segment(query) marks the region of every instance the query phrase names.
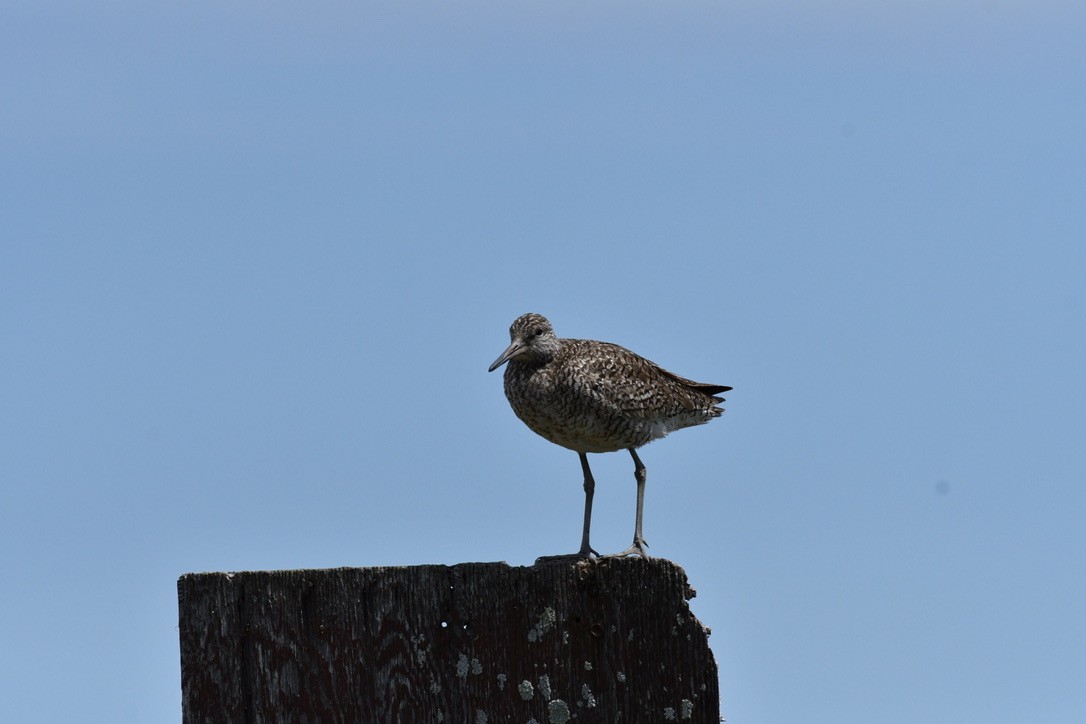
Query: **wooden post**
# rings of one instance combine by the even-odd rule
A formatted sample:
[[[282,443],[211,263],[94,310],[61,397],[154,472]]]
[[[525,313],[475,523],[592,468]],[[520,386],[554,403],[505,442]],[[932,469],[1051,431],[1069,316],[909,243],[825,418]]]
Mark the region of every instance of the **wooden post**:
[[[692,614],[686,601],[694,595],[683,570],[667,560],[609,559],[596,562],[563,562],[516,568],[502,563],[230,573],[185,574],[178,581],[184,724],[208,722],[434,723],[466,724],[598,722],[719,722],[717,668],[708,644],[708,632]]]

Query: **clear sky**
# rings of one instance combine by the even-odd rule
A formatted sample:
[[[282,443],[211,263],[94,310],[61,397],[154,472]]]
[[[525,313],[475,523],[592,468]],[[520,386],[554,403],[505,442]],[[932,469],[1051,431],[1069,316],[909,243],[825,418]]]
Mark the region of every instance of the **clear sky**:
[[[184,572],[501,561],[527,566],[538,556],[576,549],[583,497],[577,456],[534,435],[514,417],[488,364],[506,347],[509,322],[527,310],[548,315],[559,335],[615,341],[686,377],[732,386],[725,417],[642,449],[648,472],[645,533],[654,553],[683,565],[699,593],[691,606],[712,632],[726,719],[734,724],[1086,721],[1086,291],[1086,6],[1068,1],[790,2],[119,2],[8,3],[0,14],[0,525],[0,720],[7,722],[170,722],[181,716],[175,581]],[[593,545],[606,552],[627,547],[633,526],[634,482],[628,454],[592,456],[597,485]]]

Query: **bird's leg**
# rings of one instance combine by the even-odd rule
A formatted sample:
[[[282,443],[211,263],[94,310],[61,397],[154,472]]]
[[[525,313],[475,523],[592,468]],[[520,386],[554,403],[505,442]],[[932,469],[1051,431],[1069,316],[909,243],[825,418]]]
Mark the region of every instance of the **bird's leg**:
[[[594,558],[600,555],[589,544],[591,516],[595,483],[589,465],[586,453],[580,452],[579,455],[584,476],[585,507],[584,512],[584,521],[581,546],[577,553],[542,557],[536,559],[536,564],[553,561],[563,561]]]
[[[635,464],[635,479],[637,484],[635,526],[633,545],[643,557],[647,557],[644,550],[648,545],[645,541],[642,534],[644,499],[647,477],[647,470],[634,449],[629,449]]]
[[[642,527],[644,500],[644,495],[647,477],[647,470],[633,448],[628,448],[635,464],[635,477],[637,485],[635,525],[633,544],[624,551],[609,557],[622,557],[630,555],[638,555],[646,559],[650,558],[645,549],[649,546],[642,536]]]
[[[593,554],[600,555],[590,545],[590,526],[595,483],[589,465],[586,453],[580,451],[579,455],[584,476],[584,486],[585,498],[584,517],[581,546],[578,555],[585,558],[590,558]]]

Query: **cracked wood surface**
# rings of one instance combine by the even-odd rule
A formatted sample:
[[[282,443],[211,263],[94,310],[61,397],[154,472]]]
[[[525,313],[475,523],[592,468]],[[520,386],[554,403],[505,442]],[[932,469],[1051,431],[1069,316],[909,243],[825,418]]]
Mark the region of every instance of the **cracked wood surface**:
[[[683,570],[667,560],[634,558],[515,567],[500,563],[228,573],[185,574],[178,581],[184,722],[403,722],[563,724],[567,722],[719,722],[717,668],[708,644],[708,632],[692,614],[686,600],[694,595]]]

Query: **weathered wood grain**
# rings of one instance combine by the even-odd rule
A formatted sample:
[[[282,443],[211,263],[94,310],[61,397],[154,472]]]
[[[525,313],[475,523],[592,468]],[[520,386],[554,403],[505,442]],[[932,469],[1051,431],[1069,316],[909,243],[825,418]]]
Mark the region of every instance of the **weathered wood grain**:
[[[178,581],[184,722],[461,723],[668,722],[719,722],[717,668],[708,644],[708,632],[690,612],[686,599],[694,595],[681,568],[665,560],[615,559],[515,567],[497,562],[381,568],[187,574]]]

